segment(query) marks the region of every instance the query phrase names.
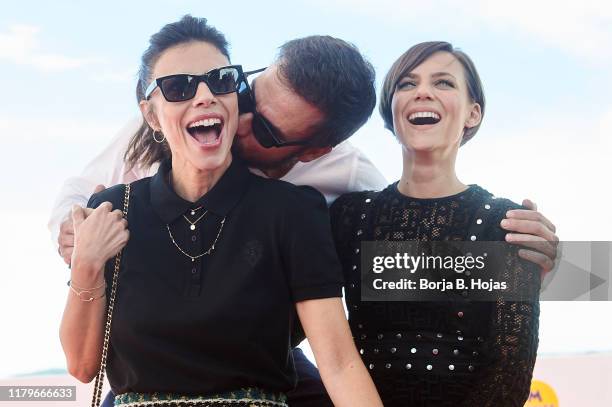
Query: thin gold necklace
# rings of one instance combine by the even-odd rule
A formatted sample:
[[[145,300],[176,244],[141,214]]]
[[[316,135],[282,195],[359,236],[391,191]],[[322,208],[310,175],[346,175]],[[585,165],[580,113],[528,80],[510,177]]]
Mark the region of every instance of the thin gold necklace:
[[[183,216],[188,223],[190,224],[190,228],[192,231],[196,229],[196,224],[208,213],[207,209],[196,221],[192,222],[183,214]],[[200,210],[204,206],[199,206],[199,207],[191,209],[190,213],[192,217],[196,215],[196,211]],[[167,176],[168,182],[172,188],[173,186],[172,178],[170,172],[169,172]]]
[[[187,216],[183,214],[184,219],[190,224],[190,228],[192,231],[196,229],[196,225],[208,212],[208,210],[205,210],[204,212],[199,218],[192,222]],[[195,211],[199,209],[201,209],[201,207],[199,208],[197,208],[191,211],[191,216],[195,215]]]
[[[215,246],[220,236],[223,229],[224,223],[226,218],[224,217],[221,222],[217,235],[214,241],[210,247],[204,252],[195,256],[190,255],[179,246],[175,240],[170,229],[169,223],[166,225],[171,240],[178,250],[184,255],[192,260],[193,263],[195,260],[206,255],[209,255],[215,248]]]
[[[199,206],[199,207],[191,209],[191,213],[190,211],[191,216],[195,216],[196,212],[197,211],[201,209],[202,209],[203,206]]]

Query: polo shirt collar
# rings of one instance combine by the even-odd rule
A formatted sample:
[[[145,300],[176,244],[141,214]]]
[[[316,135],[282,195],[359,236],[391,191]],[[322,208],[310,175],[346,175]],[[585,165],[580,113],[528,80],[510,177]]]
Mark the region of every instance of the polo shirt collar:
[[[171,166],[171,160],[167,159],[161,163],[157,173],[152,177],[150,190],[152,207],[161,219],[167,224],[171,223],[191,209],[201,206],[205,209],[224,218],[242,197],[248,186],[250,174],[246,166],[237,158],[233,156],[231,164],[215,185],[208,192],[193,203],[179,197],[169,183],[168,176]]]

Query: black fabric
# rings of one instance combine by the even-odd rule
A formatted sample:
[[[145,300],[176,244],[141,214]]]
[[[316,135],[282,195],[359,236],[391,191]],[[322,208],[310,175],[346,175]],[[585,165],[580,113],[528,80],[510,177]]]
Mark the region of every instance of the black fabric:
[[[314,365],[307,359],[300,348],[294,348],[292,353],[298,378],[297,388],[287,393],[287,401],[290,407],[333,407],[331,400],[327,394],[322,382],[318,371]],[[115,394],[109,391],[102,404],[102,407],[113,407]]]
[[[307,359],[300,348],[295,348],[293,351],[293,356],[298,377],[297,387],[293,390],[287,393],[287,401],[290,407],[334,407],[326,391],[318,371],[316,367]]]
[[[540,282],[539,271],[536,266],[519,258],[515,246],[508,251],[504,270],[500,270],[503,280],[527,293],[530,300],[525,302],[509,302],[500,298],[493,302],[470,301],[468,296],[463,302],[360,302],[360,249],[362,241],[450,240],[467,242],[474,232],[480,241],[504,241],[505,232],[499,225],[507,210],[520,207],[507,199],[496,199],[488,192],[475,184],[457,195],[436,199],[417,199],[404,196],[397,189],[397,183],[380,192],[351,193],[340,197],[331,207],[332,228],[347,284],[346,297],[350,324],[358,349],[375,382],[385,406],[523,406],[527,398],[537,351],[539,306],[538,297]]]
[[[193,204],[183,200],[175,194],[168,182],[169,162],[162,163],[156,176],[133,182],[128,219],[130,238],[123,255],[108,357],[108,378],[114,393],[159,391],[189,394],[203,394],[227,391],[243,387],[259,387],[268,391],[290,391],[295,385],[295,372],[290,351],[290,335],[296,301],[341,296],[342,276],[332,240],[326,204],[321,194],[310,187],[299,187],[280,181],[264,179],[251,174],[236,158],[227,171],[206,195]],[[123,199],[124,186],[116,186],[91,197],[88,207],[95,207],[107,200],[118,208]],[[179,252],[170,239],[167,222],[177,244],[185,251],[193,255],[206,251],[214,242],[224,218],[225,222],[213,252],[194,261]],[[208,210],[193,232],[183,215],[194,221]],[[112,265],[109,261],[106,271],[107,284],[110,288]],[[191,216],[191,210],[202,207]]]

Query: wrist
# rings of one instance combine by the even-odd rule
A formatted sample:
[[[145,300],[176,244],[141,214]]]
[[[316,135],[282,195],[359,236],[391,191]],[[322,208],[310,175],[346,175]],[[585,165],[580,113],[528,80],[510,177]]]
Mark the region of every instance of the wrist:
[[[72,293],[79,299],[84,302],[90,302],[104,297],[106,293],[106,283],[103,281],[100,285],[93,287],[86,288],[77,286],[71,281],[69,281],[68,284]]]
[[[74,256],[71,265],[71,281],[80,287],[95,287],[101,284],[104,280],[104,262],[93,260],[88,260],[77,257],[79,256]]]

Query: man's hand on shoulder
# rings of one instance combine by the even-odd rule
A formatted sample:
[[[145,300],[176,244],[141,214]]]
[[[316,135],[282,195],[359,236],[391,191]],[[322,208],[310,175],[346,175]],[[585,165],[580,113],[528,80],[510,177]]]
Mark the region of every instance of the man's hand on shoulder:
[[[523,249],[519,250],[519,256],[538,265],[542,271],[541,277],[543,279],[545,275],[553,269],[557,255],[559,239],[556,233],[556,226],[537,210],[537,205],[529,199],[524,199],[522,205],[528,208],[527,210],[521,209],[511,210],[506,213],[506,218],[502,220],[501,227],[513,233],[506,234],[506,241],[510,243],[528,247],[535,250],[529,250]]]
[[[60,224],[60,232],[58,236],[58,252],[66,264],[70,267],[72,255],[74,248],[74,228],[72,216],[69,215],[65,221]],[[107,188],[103,185],[97,185],[94,190],[94,194],[100,192]],[[86,219],[91,213],[94,210],[90,208],[84,208],[84,215]]]

